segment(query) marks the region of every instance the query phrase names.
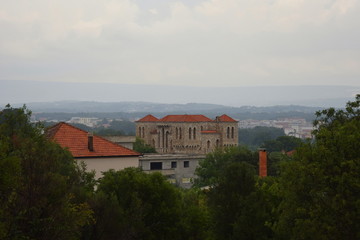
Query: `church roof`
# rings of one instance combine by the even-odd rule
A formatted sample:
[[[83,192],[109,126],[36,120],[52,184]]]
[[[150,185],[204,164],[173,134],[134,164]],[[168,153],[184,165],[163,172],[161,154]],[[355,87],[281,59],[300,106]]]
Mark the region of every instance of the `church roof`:
[[[152,115],[150,114],[142,118],[135,122],[152,122],[160,120],[158,119]]]
[[[203,115],[167,115],[159,120],[159,122],[212,122],[213,120]]]
[[[74,158],[81,157],[117,157],[136,156],[140,156],[141,154],[132,150],[116,144],[101,137],[97,136],[93,136],[93,151],[90,151],[88,147],[88,140],[89,142],[88,132],[85,131],[63,122],[61,122],[46,130],[46,136],[50,139],[56,142],[61,146],[68,149],[72,154]]]
[[[225,122],[237,122],[237,121],[225,114],[224,114],[218,118],[220,120],[218,121]]]

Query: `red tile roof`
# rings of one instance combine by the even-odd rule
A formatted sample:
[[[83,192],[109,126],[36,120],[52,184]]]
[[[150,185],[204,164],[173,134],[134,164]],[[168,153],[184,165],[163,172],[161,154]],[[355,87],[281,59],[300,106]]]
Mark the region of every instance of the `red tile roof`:
[[[61,122],[48,129],[46,132],[47,137],[52,140],[56,142],[61,146],[68,149],[72,154],[75,158],[80,157],[117,157],[136,156],[140,156],[141,154],[132,150],[116,144],[112,142],[98,136],[93,136],[93,147],[94,151],[90,151],[88,148],[88,133],[85,131],[63,122]]]
[[[164,117],[160,119],[159,118],[159,122],[212,122],[213,120],[203,115],[168,115]]]
[[[150,114],[142,118],[135,122],[152,122],[160,120],[158,119],[152,115]]]
[[[218,118],[221,122],[237,122],[237,121],[225,114],[224,114]]]

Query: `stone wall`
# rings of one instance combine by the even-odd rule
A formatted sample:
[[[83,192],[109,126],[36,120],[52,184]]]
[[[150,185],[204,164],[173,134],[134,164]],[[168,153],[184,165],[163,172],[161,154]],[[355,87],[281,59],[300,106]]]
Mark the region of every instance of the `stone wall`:
[[[195,154],[205,154],[212,151],[217,147],[235,146],[238,145],[238,126],[237,122],[221,122],[217,121],[207,122],[161,122],[136,122],[136,136],[142,138],[148,144],[154,147],[158,153],[172,153]]]

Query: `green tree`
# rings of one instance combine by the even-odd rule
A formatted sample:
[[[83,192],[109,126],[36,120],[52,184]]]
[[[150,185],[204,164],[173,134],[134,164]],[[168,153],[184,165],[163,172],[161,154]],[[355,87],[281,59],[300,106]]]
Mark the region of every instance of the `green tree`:
[[[15,109],[8,105],[0,113],[0,203],[1,207],[0,214],[0,238],[11,239],[75,239],[80,237],[80,228],[92,220],[91,216],[92,212],[86,203],[78,201],[73,191],[81,186],[80,171],[69,152],[64,150],[58,145],[47,140],[43,134],[44,129],[38,124],[31,124],[29,120],[31,113],[26,107]]]
[[[110,124],[110,128],[119,131],[121,131],[128,135],[135,135],[135,123],[130,121],[112,121]]]
[[[261,146],[263,148],[267,148],[265,149],[269,152],[279,152],[283,151],[287,152],[293,150],[294,150],[304,142],[300,139],[293,136],[281,136],[279,137],[278,137],[274,140],[265,141]]]
[[[242,146],[237,146],[239,147],[219,148],[211,153],[207,154],[206,158],[198,163],[199,165],[195,172],[198,177],[195,181],[195,186],[200,187],[206,186],[210,186],[218,182],[219,178],[226,167],[230,164],[234,162],[246,162],[254,166],[257,170],[258,166],[258,153],[250,150],[246,147]]]
[[[266,196],[256,185],[257,179],[255,172],[254,167],[244,162],[234,162],[226,166],[226,167],[219,178],[217,183],[210,189],[209,196],[209,204],[210,210],[213,214],[213,219],[216,239],[267,239],[272,236],[272,231],[270,227],[265,224],[270,215]]]
[[[239,143],[245,145],[246,145],[252,148],[256,148],[258,147],[266,141],[273,140],[280,136],[285,136],[284,130],[279,128],[271,127],[266,127],[259,126],[249,129],[239,129]]]
[[[356,100],[347,104],[345,109],[336,110],[332,108],[316,112],[317,118],[314,124],[317,129],[314,133],[315,137],[314,143],[309,142],[300,147],[294,157],[294,161],[286,162],[281,174],[280,183],[281,195],[283,199],[278,209],[279,219],[274,227],[279,239],[360,239],[360,160],[358,150],[360,146],[360,95],[357,95]]]
[[[98,197],[100,202],[94,210],[99,221],[92,227],[92,239],[181,239],[179,229],[181,204],[179,191],[172,185],[159,173],[147,174],[136,168],[128,168],[121,171],[110,170],[104,173],[104,177],[100,180],[98,188]],[[111,216],[111,221],[110,225],[107,224],[109,220],[105,216]],[[111,206],[110,210],[107,206]]]
[[[140,138],[136,137],[135,144],[134,142],[133,149],[136,151],[142,153],[156,153],[156,152],[155,148],[151,146],[148,144],[146,144],[144,140]]]

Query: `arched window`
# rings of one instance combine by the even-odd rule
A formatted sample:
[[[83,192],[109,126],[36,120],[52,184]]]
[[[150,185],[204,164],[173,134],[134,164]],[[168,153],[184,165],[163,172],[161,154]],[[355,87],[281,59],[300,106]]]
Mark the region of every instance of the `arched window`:
[[[176,139],[178,139],[178,128],[176,126]]]
[[[189,139],[191,139],[192,130],[193,129],[189,128]]]
[[[219,139],[217,139],[216,142],[216,147],[219,147]]]
[[[207,143],[207,148],[210,148],[210,140],[208,140]]]
[[[230,127],[227,127],[227,138],[231,137],[230,136]]]
[[[234,127],[232,127],[231,130],[231,137],[233,140],[234,136]]]
[[[141,133],[142,135],[141,131],[141,127],[139,127],[138,130],[138,135],[141,139],[142,136]]]
[[[194,126],[193,131],[193,139],[196,139],[196,128]]]
[[[183,129],[179,128],[179,139],[182,139],[182,130]]]
[[[142,131],[142,137],[145,138],[145,128],[143,126]]]

